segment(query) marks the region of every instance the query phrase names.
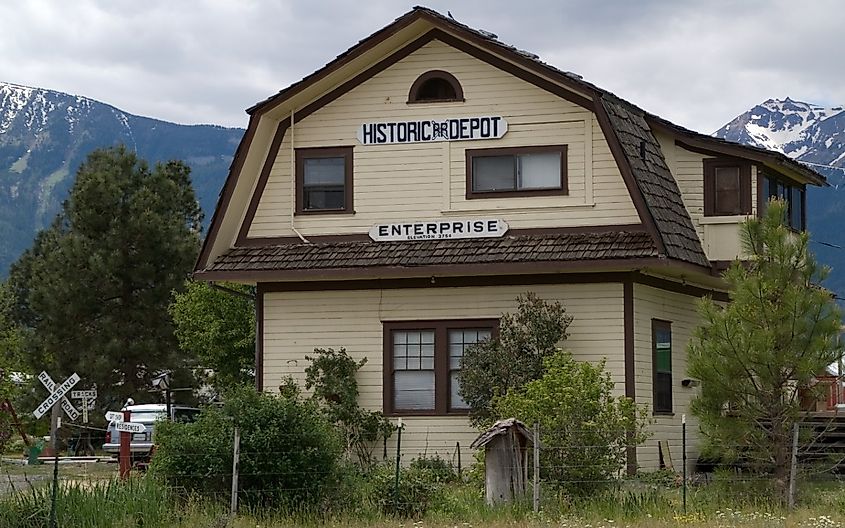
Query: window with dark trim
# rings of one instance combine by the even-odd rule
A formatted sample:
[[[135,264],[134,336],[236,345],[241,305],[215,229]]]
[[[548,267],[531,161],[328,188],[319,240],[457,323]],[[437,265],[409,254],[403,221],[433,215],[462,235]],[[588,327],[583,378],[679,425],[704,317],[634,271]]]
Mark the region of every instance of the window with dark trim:
[[[793,229],[798,231],[802,231],[806,229],[806,191],[804,186],[793,182],[791,183],[770,174],[764,174],[762,177],[762,184],[761,193],[763,201],[760,205],[760,212],[762,214],[768,201],[774,198],[784,200],[787,204],[787,225]]]
[[[303,148],[295,150],[296,184],[296,214],[353,213],[353,147],[321,147],[319,148]]]
[[[673,410],[672,367],[672,339],[671,322],[656,319],[652,319],[653,371],[653,413],[658,414],[671,414]]]
[[[431,70],[419,76],[412,85],[409,92],[408,103],[458,102],[464,101],[463,89],[457,79],[450,73],[440,70]]]
[[[751,175],[751,164],[742,160],[728,159],[705,159],[703,163],[704,171],[704,216],[720,216],[743,215],[751,214],[752,210]]]
[[[478,319],[472,320],[415,321],[411,322],[384,322],[384,410],[385,414],[427,415],[466,414],[469,408],[460,396],[457,377],[463,352],[473,344],[490,338],[497,333],[498,319]]]
[[[466,195],[467,199],[509,196],[567,195],[567,145],[549,145],[544,146],[479,149],[466,149]]]

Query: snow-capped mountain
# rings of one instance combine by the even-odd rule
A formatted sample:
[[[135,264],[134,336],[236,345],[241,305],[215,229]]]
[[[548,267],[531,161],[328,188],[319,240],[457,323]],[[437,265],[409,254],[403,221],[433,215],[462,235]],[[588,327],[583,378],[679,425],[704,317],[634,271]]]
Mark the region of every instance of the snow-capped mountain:
[[[824,284],[841,296],[845,297],[845,238],[841,227],[842,220],[845,216],[845,108],[838,106],[829,107],[787,99],[769,99],[737,117],[713,134],[724,139],[775,150],[806,164],[826,177],[831,187],[821,188],[809,187],[807,208],[808,228],[814,243],[812,247],[819,260],[833,268],[830,277]]]
[[[716,137],[779,151],[797,160],[812,163],[845,167],[845,110],[842,106],[828,107],[793,100],[788,97],[784,100],[770,99],[758,105],[731,121],[715,133]]]
[[[78,167],[88,153],[94,149],[122,143],[150,162],[178,159],[186,161],[192,167],[192,180],[201,205],[207,214],[211,212],[243,130],[209,125],[181,125],[130,114],[96,100],[50,90],[0,82],[0,278],[7,273],[9,265],[31,244],[34,234],[52,220],[71,187]]]

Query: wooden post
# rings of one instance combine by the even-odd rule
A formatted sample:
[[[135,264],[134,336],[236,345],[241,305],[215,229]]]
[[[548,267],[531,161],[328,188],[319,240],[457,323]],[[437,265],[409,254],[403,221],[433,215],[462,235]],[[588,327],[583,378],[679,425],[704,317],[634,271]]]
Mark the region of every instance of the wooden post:
[[[131,433],[122,431],[120,433],[119,462],[119,475],[122,480],[127,480],[130,474],[131,460],[131,451],[130,447],[131,441]],[[131,411],[127,410],[123,410],[123,422],[131,422]]]
[[[682,413],[682,470],[683,502],[683,511],[686,515],[687,503],[687,458],[686,443],[687,433],[686,415]]]
[[[401,436],[403,427],[401,418],[398,419],[397,434],[396,459],[395,470],[394,495],[394,511],[399,511],[399,494],[400,472],[401,450]]]
[[[793,433],[792,452],[791,465],[788,494],[788,507],[791,511],[795,506],[796,478],[797,478],[797,457],[799,433],[799,425],[797,422],[794,426]]]
[[[457,472],[458,480],[462,482],[462,468],[461,451],[460,442],[456,442],[457,462]]]
[[[232,478],[230,510],[230,517],[234,518],[236,516],[238,508],[238,491],[239,469],[240,441],[240,434],[239,427],[235,426],[234,430]]]
[[[50,523],[50,528],[57,528],[57,506],[58,476],[59,464],[58,460],[59,454],[59,441],[58,434],[61,419],[60,415],[61,411],[61,398],[52,406],[51,425],[52,434],[51,438],[54,458],[54,463],[51,496]]]
[[[540,456],[539,423],[535,422],[533,426],[533,490],[533,511],[538,514],[539,511],[540,499]]]

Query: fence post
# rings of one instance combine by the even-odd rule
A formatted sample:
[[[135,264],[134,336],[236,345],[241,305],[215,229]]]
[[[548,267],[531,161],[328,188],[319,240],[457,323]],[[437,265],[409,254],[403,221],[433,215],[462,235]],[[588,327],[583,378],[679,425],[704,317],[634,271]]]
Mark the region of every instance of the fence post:
[[[683,502],[683,511],[686,515],[687,507],[687,435],[686,415],[682,414],[682,470]]]
[[[788,498],[788,507],[790,510],[794,509],[795,505],[796,482],[797,474],[797,457],[799,433],[799,424],[795,422],[793,430],[791,466],[789,483]]]
[[[401,436],[403,427],[402,424],[402,418],[398,418],[397,435],[396,457],[395,472],[394,495],[394,510],[398,512],[399,500],[399,488],[400,468],[401,446]]]
[[[232,483],[230,509],[230,517],[234,518],[236,516],[238,508],[238,491],[240,443],[240,434],[239,427],[235,425],[234,432],[233,450]]]
[[[52,434],[51,439],[53,444],[54,456],[54,462],[52,486],[51,496],[50,525],[51,528],[57,528],[57,505],[58,479],[59,463],[58,459],[59,455],[59,432],[61,420],[61,414],[60,405],[61,399],[54,404],[52,409],[51,424],[55,424],[52,429]]]
[[[122,430],[119,434],[119,440],[120,444],[119,449],[119,473],[121,480],[125,480],[130,476],[131,458],[131,433]],[[131,422],[131,412],[127,410],[123,410],[123,422]]]
[[[540,450],[539,427],[539,423],[535,422],[533,425],[533,501],[533,510],[535,513],[539,513],[540,499],[540,464],[539,460]]]
[[[456,442],[457,460],[457,470],[458,480],[461,481],[462,479],[462,466],[461,453],[460,442]]]

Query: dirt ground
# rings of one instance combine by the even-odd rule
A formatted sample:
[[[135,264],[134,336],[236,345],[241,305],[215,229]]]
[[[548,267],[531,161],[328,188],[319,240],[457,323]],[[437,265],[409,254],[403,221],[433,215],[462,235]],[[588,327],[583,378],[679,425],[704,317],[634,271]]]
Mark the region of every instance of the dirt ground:
[[[0,461],[0,497],[9,493],[26,491],[36,486],[44,485],[52,480],[53,472],[53,464],[45,463],[38,465],[22,465],[5,461]],[[113,463],[101,462],[88,462],[86,463],[63,463],[59,465],[58,478],[62,481],[71,481],[83,483],[93,481],[106,480],[117,476],[117,465]]]

